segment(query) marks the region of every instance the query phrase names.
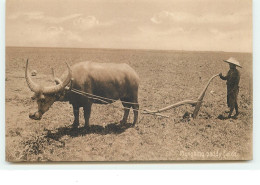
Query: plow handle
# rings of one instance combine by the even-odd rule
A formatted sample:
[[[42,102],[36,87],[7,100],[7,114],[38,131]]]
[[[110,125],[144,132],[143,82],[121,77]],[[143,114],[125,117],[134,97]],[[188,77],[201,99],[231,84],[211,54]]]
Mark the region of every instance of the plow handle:
[[[202,101],[205,95],[207,89],[210,83],[215,77],[219,76],[219,74],[215,74],[217,75],[212,76],[203,90],[199,96],[197,101],[199,102],[197,103],[195,108],[193,112],[193,116],[194,120],[196,118],[202,104]]]

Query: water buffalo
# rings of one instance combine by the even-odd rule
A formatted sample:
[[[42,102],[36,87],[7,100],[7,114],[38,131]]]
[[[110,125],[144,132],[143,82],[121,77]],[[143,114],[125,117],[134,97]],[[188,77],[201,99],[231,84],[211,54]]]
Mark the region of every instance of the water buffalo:
[[[106,102],[95,99],[90,99],[84,96],[74,92],[76,90],[111,99],[121,100],[124,107],[124,113],[123,118],[119,123],[126,124],[130,108],[133,107],[134,117],[133,126],[138,122],[138,111],[139,107],[138,100],[138,94],[139,78],[137,74],[129,65],[125,64],[83,62],[77,63],[70,67],[67,63],[68,71],[63,73],[60,79],[55,78],[56,85],[50,86],[43,86],[34,82],[33,81],[29,74],[28,64],[28,60],[27,60],[25,72],[25,78],[30,89],[30,90],[34,92],[32,99],[36,100],[38,105],[38,110],[29,114],[30,119],[40,120],[42,116],[51,106],[56,101],[68,101],[73,107],[74,118],[73,127],[75,128],[79,126],[79,108],[83,106],[85,122],[85,127],[89,127],[89,121],[92,103],[104,104],[113,102],[105,99]],[[129,104],[126,102],[132,102],[135,104]],[[71,85],[71,89],[67,87]]]

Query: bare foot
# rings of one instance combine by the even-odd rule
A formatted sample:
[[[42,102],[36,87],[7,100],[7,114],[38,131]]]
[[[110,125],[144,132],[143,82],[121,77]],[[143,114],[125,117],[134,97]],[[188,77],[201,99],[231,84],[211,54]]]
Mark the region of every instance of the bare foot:
[[[90,128],[89,124],[85,124],[84,127],[84,129],[89,129]]]
[[[73,129],[78,128],[79,124],[77,123],[73,123],[71,126]]]
[[[239,113],[237,113],[232,117],[235,119],[238,117]]]
[[[120,123],[120,125],[125,125],[126,123],[126,121],[125,120],[121,120]]]

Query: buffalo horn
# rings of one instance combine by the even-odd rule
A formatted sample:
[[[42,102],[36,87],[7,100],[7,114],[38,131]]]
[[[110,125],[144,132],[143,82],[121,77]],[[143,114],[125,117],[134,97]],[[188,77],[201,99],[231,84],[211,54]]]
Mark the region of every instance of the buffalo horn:
[[[25,72],[25,77],[28,85],[31,90],[36,93],[42,92],[44,94],[51,94],[56,93],[62,90],[63,89],[68,85],[71,80],[72,74],[71,76],[71,71],[70,66],[66,63],[68,70],[68,74],[65,80],[59,84],[54,86],[40,88],[40,86],[32,81],[31,77],[27,74],[29,73],[28,66],[28,58],[27,60]]]
[[[54,86],[46,87],[43,88],[43,93],[46,94],[51,94],[56,93],[62,90],[70,83],[72,75],[71,76],[71,71],[70,66],[66,63],[68,70],[68,74],[65,80],[59,84]]]
[[[31,77],[30,76],[29,74],[28,76],[29,71],[28,66],[28,59],[27,59],[25,72],[25,76],[28,86],[31,90],[32,91],[36,93],[38,93],[40,90],[40,86],[32,81]]]

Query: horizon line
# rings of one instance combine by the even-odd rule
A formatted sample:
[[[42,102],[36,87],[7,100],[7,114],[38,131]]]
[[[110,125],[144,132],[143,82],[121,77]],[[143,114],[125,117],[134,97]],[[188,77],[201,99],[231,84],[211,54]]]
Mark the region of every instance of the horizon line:
[[[95,49],[112,50],[132,50],[155,51],[170,51],[187,52],[217,52],[234,53],[244,53],[253,54],[253,51],[243,51],[245,52],[237,51],[231,51],[213,50],[193,50],[171,49],[154,49],[136,48],[105,48],[91,47],[87,48],[81,47],[56,47],[50,46],[52,47],[44,46],[11,46],[5,45],[6,49],[7,47],[18,48],[48,48],[65,49]]]

